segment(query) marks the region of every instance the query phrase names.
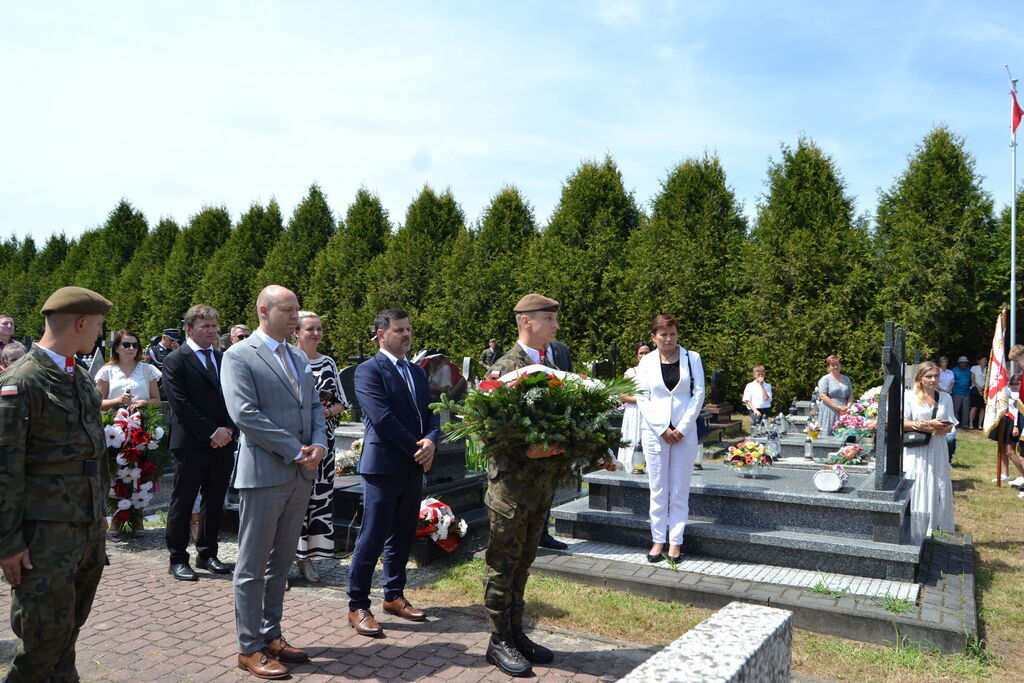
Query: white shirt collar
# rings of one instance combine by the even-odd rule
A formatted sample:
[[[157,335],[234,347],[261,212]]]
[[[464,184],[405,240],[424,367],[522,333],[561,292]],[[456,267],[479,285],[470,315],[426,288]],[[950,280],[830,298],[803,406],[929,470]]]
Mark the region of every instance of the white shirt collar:
[[[278,346],[284,344],[287,348],[287,342],[280,342],[264,333],[261,329],[257,328],[258,329],[252,333],[259,337],[269,348],[271,352],[276,354]]]
[[[525,352],[533,363],[540,363],[540,350],[528,346],[520,340],[516,341]],[[549,364],[553,362],[551,358],[551,351],[550,346],[544,347],[545,359]]]
[[[56,353],[36,342],[36,346],[46,353],[47,355],[61,371],[65,370],[66,357]]]
[[[214,350],[213,343],[206,349],[204,349],[197,344],[191,337],[187,337],[186,343],[193,351],[197,352],[209,350]]]
[[[393,364],[397,366],[400,359],[392,354],[382,347],[379,350],[379,352],[385,355]]]

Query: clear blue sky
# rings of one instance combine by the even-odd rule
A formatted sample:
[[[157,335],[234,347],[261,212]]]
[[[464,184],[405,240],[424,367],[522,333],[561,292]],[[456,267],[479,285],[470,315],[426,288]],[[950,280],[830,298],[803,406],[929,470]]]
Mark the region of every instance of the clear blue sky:
[[[561,2],[528,0],[519,2],[18,2],[0,7],[0,59],[4,65],[0,120],[0,237],[31,234],[40,241],[57,230],[74,236],[101,223],[122,196],[143,211],[152,224],[166,215],[182,223],[205,205],[225,205],[236,219],[253,202],[278,198],[287,219],[312,182],[319,183],[340,216],[362,184],[379,195],[397,223],[423,183],[451,189],[472,223],[503,184],[518,185],[544,224],[557,203],[562,183],[581,161],[612,154],[640,204],[647,206],[672,166],[705,150],[717,153],[748,216],[753,217],[769,161],[803,132],[834,157],[861,212],[873,212],[879,187],[888,187],[905,167],[907,156],[934,125],[944,123],[963,136],[999,209],[1010,200],[1009,103],[1004,61],[1024,79],[1024,30],[1020,2]]]

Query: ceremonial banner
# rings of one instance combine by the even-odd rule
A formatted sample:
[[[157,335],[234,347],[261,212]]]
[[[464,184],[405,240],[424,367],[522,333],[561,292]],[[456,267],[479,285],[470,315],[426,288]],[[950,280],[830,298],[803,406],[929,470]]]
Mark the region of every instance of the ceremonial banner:
[[[994,429],[1008,410],[1008,395],[1006,390],[1008,386],[1008,375],[1006,363],[1005,342],[1005,327],[1006,311],[1004,307],[997,318],[989,360],[986,387],[986,403],[983,427],[985,433],[991,435]]]
[[[1011,90],[1012,105],[1011,110],[1011,133],[1015,133],[1015,132],[1021,121],[1024,113],[1017,100],[1015,92]]]

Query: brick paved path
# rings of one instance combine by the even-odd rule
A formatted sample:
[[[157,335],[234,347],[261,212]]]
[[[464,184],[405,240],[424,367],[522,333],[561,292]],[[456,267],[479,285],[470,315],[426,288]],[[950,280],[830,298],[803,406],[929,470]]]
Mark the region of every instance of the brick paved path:
[[[92,613],[79,639],[77,664],[84,681],[258,681],[235,667],[237,652],[230,578],[199,571],[199,583],[179,582],[168,576],[162,529],[152,529],[131,547],[108,543],[112,565],[105,570]],[[379,593],[375,595],[373,608],[387,635],[379,640],[358,636],[347,624],[347,601],[342,578],[348,567],[344,561],[319,562],[326,586],[295,585],[286,595],[283,630],[290,642],[307,650],[313,661],[292,668],[294,680],[303,682],[345,680],[446,681],[484,681],[509,679],[484,661],[489,623],[482,610],[421,605],[429,613],[428,623],[416,624],[382,613]],[[540,681],[615,681],[654,653],[649,649],[573,633],[537,628],[532,635],[557,652],[552,666],[534,668]],[[9,625],[9,590],[0,595],[0,676],[8,670],[14,641]],[[221,558],[227,561],[236,554],[232,543],[222,543]],[[422,570],[415,579],[418,583],[429,577],[429,570]]]

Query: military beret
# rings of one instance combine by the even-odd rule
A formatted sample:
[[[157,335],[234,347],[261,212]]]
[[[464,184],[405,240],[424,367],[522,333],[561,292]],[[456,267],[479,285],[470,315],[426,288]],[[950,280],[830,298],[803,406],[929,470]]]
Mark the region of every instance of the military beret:
[[[113,305],[109,300],[94,291],[82,287],[68,286],[57,290],[49,296],[41,309],[43,315],[54,313],[68,313],[82,315],[106,314]]]
[[[560,308],[560,304],[555,300],[536,293],[530,293],[521,298],[514,308],[515,313],[522,313],[542,311],[553,312],[558,312]]]
[[[180,342],[180,333],[178,329],[174,328],[163,329],[162,334],[175,341]]]

